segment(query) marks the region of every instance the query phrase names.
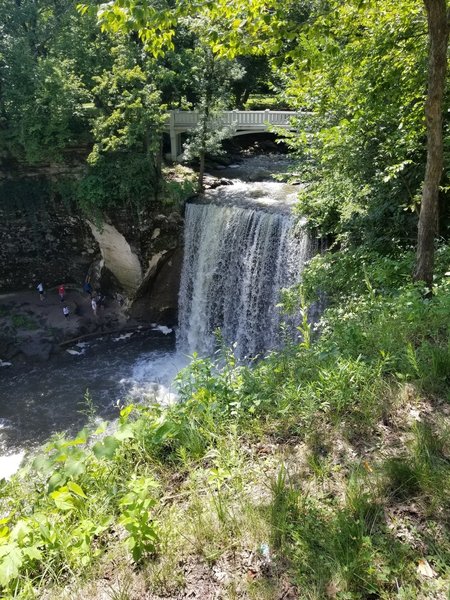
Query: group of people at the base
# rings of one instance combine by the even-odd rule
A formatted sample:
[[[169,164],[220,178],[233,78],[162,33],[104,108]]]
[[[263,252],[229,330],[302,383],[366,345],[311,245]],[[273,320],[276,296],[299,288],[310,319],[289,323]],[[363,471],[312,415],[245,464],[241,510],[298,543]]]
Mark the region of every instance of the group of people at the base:
[[[97,310],[98,306],[104,304],[104,297],[99,293],[94,295],[93,289],[88,279],[86,279],[83,285],[83,291],[90,297],[91,301],[91,307],[94,315],[97,315]],[[58,288],[58,293],[60,300],[63,304],[62,311],[65,318],[68,319],[70,315],[70,311],[69,306],[65,303],[65,299],[66,293],[65,287],[62,283]],[[45,299],[45,290],[44,286],[41,281],[36,288],[39,294],[41,302]]]

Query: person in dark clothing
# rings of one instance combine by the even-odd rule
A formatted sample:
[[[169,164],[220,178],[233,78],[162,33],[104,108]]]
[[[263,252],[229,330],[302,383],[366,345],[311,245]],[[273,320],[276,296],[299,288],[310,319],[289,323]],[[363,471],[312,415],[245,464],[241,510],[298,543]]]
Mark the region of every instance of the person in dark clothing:
[[[92,297],[92,292],[93,290],[91,285],[88,279],[87,278],[83,286],[83,288],[84,292],[90,296],[91,299]]]

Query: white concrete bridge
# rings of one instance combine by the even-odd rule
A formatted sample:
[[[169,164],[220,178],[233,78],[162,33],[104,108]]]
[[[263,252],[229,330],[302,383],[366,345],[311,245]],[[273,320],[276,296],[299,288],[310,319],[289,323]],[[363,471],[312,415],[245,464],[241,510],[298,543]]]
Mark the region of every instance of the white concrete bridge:
[[[229,111],[225,111],[214,117],[214,121],[219,122],[220,126],[229,125],[231,130],[231,137],[248,134],[267,131],[272,126],[291,129],[290,120],[293,117],[298,117],[302,114],[294,111],[273,111],[268,109],[261,111],[241,111],[237,110]],[[181,134],[195,128],[199,120],[199,113],[196,111],[179,111],[175,110],[170,112],[166,125],[166,130],[170,133],[171,147],[171,159],[175,161],[182,151],[181,142]]]

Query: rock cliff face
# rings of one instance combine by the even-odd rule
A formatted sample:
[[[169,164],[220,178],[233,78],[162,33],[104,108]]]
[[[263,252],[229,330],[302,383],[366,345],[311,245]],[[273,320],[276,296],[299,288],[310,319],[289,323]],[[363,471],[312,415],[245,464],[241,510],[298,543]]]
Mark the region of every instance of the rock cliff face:
[[[110,273],[129,301],[129,315],[139,319],[145,319],[171,325],[177,323],[178,293],[182,262],[182,249],[183,219],[180,213],[172,210],[163,212],[161,205],[153,210],[144,210],[132,217],[127,211],[117,211],[108,217],[109,222],[99,226],[90,223],[91,231],[99,246],[103,270],[106,275],[101,279],[105,280]]]
[[[124,298],[131,316],[172,325],[177,321],[178,288],[181,268],[182,218],[180,214],[163,206],[151,205],[138,213],[124,210],[105,215],[103,223],[99,224],[90,221],[77,209],[66,204],[63,200],[30,194],[26,202],[15,203],[0,197],[0,293],[34,288],[41,279],[48,289],[63,283],[81,288],[86,277],[90,275],[93,286],[108,294],[120,293]]]
[[[52,201],[13,206],[9,205],[1,199],[0,206],[0,292],[7,292],[36,287],[41,279],[47,287],[67,283],[77,284],[81,287],[87,272],[98,251],[98,246],[90,231],[89,226],[81,216],[77,215],[62,203]]]

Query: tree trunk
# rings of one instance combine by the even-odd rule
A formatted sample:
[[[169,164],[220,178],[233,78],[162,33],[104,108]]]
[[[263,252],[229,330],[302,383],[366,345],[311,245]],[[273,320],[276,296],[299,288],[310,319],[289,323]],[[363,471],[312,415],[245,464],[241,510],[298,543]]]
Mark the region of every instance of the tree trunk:
[[[199,157],[200,163],[199,167],[198,188],[200,192],[204,192],[204,182],[205,160],[207,145],[208,128],[210,127],[209,119],[213,94],[212,88],[214,80],[214,67],[215,69],[214,55],[210,52],[207,57],[206,84],[205,93],[203,101],[203,108],[201,118],[201,136]]]
[[[204,190],[204,182],[205,160],[205,150],[201,149],[200,153],[199,162],[198,184],[198,190],[201,192],[205,191]]]
[[[423,281],[428,285],[432,284],[434,263],[434,242],[437,231],[438,215],[439,184],[441,179],[443,167],[443,145],[442,122],[443,102],[447,65],[447,49],[449,32],[446,0],[424,0],[428,22],[429,44],[428,88],[425,109],[427,136],[427,157],[418,228],[418,240],[414,281]]]

